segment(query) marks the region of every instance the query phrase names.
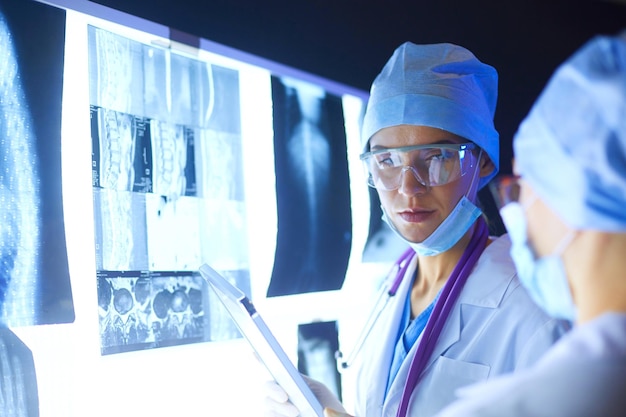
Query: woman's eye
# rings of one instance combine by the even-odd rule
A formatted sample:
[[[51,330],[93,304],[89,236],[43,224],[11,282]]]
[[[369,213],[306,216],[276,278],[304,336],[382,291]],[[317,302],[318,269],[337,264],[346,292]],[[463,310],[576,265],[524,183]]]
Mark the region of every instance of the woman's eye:
[[[455,156],[456,151],[442,150],[441,150],[436,153],[433,154],[429,159],[441,161],[445,161],[454,158]]]
[[[425,155],[424,159],[427,163],[433,161],[438,161],[446,159],[446,157],[442,152],[438,151],[439,152],[432,152],[426,155]]]
[[[384,155],[379,155],[377,158],[377,163],[379,166],[388,167],[392,167],[396,165],[395,160],[398,158],[393,158],[392,155],[388,154],[382,154]]]

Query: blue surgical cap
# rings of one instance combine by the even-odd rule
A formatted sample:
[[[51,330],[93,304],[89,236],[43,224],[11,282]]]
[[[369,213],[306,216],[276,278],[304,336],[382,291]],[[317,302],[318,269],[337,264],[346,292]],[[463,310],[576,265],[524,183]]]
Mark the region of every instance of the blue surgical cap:
[[[593,229],[614,232],[626,232],[626,31],[620,37],[598,36],[589,41],[557,69],[514,136],[514,149],[517,171],[525,178],[542,200],[556,212],[571,227],[578,229]]]
[[[482,178],[479,187],[484,186],[499,170],[499,135],[493,123],[497,99],[498,74],[494,68],[481,62],[469,50],[449,43],[422,45],[406,42],[397,48],[372,85],[363,123],[361,148],[365,149],[370,138],[381,129],[399,125],[419,125],[442,129],[470,140],[483,149],[494,163],[495,169],[488,177]]]

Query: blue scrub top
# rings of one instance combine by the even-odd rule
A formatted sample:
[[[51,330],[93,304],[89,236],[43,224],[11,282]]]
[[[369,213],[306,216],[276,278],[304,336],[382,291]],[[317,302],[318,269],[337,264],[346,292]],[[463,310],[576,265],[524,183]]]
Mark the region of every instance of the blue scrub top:
[[[396,338],[396,345],[393,356],[388,378],[387,386],[385,396],[394,380],[401,365],[406,358],[409,351],[415,344],[417,340],[423,331],[431,315],[440,293],[438,293],[432,303],[416,318],[412,320],[410,319],[411,313],[411,305],[410,296],[411,292],[409,290],[406,300],[399,328],[400,330]]]

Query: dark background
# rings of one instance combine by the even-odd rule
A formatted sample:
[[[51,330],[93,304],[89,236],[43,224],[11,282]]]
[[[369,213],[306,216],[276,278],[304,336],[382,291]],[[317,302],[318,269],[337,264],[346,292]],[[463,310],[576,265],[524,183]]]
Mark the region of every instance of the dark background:
[[[425,43],[452,42],[468,48],[481,60],[495,67],[499,73],[499,94],[495,123],[501,138],[500,173],[510,173],[512,157],[511,143],[514,133],[557,66],[595,34],[614,34],[626,28],[626,0],[317,0],[92,0],[97,3],[167,26],[173,30],[199,37],[366,91],[395,48],[404,42]],[[500,235],[504,229],[488,189],[484,188],[479,193],[480,204],[490,221],[490,233]],[[376,194],[371,192],[373,216],[370,233],[378,227],[376,213],[378,205]],[[174,39],[181,41],[180,33]]]
[[[420,43],[452,42],[466,47],[474,52],[479,59],[496,67],[500,76],[499,98],[495,121],[502,138],[501,172],[509,172],[511,156],[510,141],[516,129],[557,65],[595,34],[613,34],[626,27],[626,0],[398,0],[162,0],[95,0],[94,2],[200,37],[361,89],[366,90],[395,48],[405,41]]]

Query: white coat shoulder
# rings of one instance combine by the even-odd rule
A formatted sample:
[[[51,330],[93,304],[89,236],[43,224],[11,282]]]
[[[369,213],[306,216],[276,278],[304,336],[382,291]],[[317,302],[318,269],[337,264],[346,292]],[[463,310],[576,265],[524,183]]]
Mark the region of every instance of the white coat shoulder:
[[[612,417],[623,416],[626,408],[626,315],[610,313],[602,316],[592,322],[574,329],[560,340],[531,368],[459,390],[460,398],[439,413],[436,417],[487,417],[496,416],[519,417],[531,415],[538,417],[578,417],[595,416]]]

